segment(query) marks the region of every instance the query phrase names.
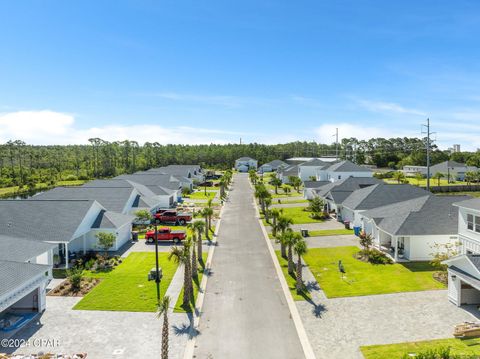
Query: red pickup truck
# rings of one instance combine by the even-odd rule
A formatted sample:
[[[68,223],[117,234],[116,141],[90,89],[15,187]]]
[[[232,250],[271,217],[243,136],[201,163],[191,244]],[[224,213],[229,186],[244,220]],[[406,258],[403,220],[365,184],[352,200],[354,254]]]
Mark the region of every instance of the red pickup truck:
[[[161,227],[163,228],[158,228],[157,233],[157,241],[173,241],[174,243],[178,243],[186,238],[186,232],[182,230],[172,230],[168,227]],[[146,232],[145,237],[147,243],[153,243],[155,240],[155,230],[150,230]]]
[[[188,213],[180,213],[174,210],[168,210],[166,211],[160,211],[155,214],[155,220],[159,223],[172,223],[182,225],[184,225],[192,220],[192,214]]]

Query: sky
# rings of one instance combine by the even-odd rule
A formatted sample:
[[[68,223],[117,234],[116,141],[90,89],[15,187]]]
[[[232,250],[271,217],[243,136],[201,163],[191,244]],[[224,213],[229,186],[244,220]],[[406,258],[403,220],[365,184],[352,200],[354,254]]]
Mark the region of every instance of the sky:
[[[18,138],[32,144],[88,143],[88,138],[97,137],[112,141],[125,139],[165,143],[224,143],[241,142],[280,143],[299,140],[332,143],[336,127],[341,138],[355,138],[421,136],[421,125],[430,117],[436,143],[443,149],[459,142],[465,151],[480,148],[480,2],[461,0],[390,0],[237,1],[87,0],[77,1],[29,0],[0,0],[0,142]]]

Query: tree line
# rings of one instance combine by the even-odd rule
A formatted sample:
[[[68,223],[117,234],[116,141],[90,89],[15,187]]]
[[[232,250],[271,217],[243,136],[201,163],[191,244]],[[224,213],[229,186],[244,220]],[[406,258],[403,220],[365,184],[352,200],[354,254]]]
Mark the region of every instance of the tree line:
[[[336,155],[336,144],[322,144],[304,141],[270,145],[254,143],[248,144],[162,145],[157,142],[147,142],[142,145],[135,141],[128,140],[111,142],[98,138],[91,138],[88,145],[52,145],[46,146],[30,145],[20,140],[10,141],[0,145],[0,187],[19,186],[30,186],[40,183],[53,184],[61,180],[107,178],[126,173],[172,164],[194,164],[221,169],[231,168],[238,157],[247,156],[257,159],[260,164],[277,159],[283,160],[293,157],[316,157]],[[349,138],[342,140],[338,147],[339,158],[351,160],[359,164],[368,164],[383,167],[400,168],[404,165],[426,165],[425,139],[416,138],[376,138],[366,141]],[[432,164],[451,159],[480,167],[480,154],[464,152],[451,155],[432,145]]]

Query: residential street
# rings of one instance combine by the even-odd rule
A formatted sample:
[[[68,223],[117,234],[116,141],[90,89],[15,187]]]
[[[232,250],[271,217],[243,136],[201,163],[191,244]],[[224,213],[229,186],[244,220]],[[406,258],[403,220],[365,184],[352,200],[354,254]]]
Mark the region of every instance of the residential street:
[[[250,186],[247,174],[236,174],[228,202],[226,202],[218,235],[218,247],[213,258],[212,274],[208,281],[195,352],[195,357],[200,359],[251,358],[303,358],[303,351],[272,261],[259,224],[254,206],[253,191]]]

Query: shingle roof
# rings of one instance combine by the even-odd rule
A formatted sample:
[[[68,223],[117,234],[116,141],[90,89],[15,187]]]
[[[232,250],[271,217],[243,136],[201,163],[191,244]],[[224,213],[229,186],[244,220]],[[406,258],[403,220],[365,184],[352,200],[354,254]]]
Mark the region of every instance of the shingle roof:
[[[365,167],[352,163],[351,161],[346,160],[331,165],[328,169],[329,171],[336,172],[372,172],[371,170]]]
[[[95,201],[90,200],[0,200],[0,234],[16,237],[52,242],[64,242],[71,241],[76,231]]]
[[[14,261],[21,262],[25,262],[46,252],[56,246],[55,244],[51,244],[39,241],[30,240],[8,236],[0,235],[0,260]]]
[[[385,184],[381,183],[366,187],[366,188],[356,190],[341,204],[345,207],[355,210],[367,210],[406,200],[424,196],[431,193],[424,189],[406,184]]]
[[[93,187],[106,188],[104,187],[111,188],[134,188],[143,196],[149,197],[153,197],[155,194],[144,185],[139,183],[128,180],[122,179],[109,179],[107,180],[94,180],[86,183],[81,187]]]
[[[374,210],[363,212],[362,215],[369,218],[376,218],[379,228],[393,235],[454,235],[458,234],[458,211],[453,207],[453,203],[461,198],[466,198],[466,196],[442,196],[430,195],[415,199],[401,202],[387,206],[381,207]]]
[[[49,270],[49,266],[36,264],[7,261],[2,260],[0,263],[0,297],[13,291],[31,281],[33,277],[44,275]]]
[[[306,188],[319,188],[331,183],[330,181],[303,181],[305,189]]]
[[[462,201],[455,203],[455,206],[480,211],[480,198],[473,198],[471,199],[470,199]]]
[[[298,175],[298,165],[292,165],[288,167],[286,167],[281,169],[280,173],[284,175],[285,176]]]
[[[330,191],[337,191],[348,192],[350,193],[356,190],[370,186],[376,184],[383,183],[383,181],[373,177],[349,177],[326,185],[322,187],[317,193],[322,197],[326,196]],[[339,201],[335,203],[340,203]]]
[[[255,159],[248,157],[241,157],[236,160],[238,161],[249,161],[251,160],[256,161]]]
[[[91,228],[101,228],[110,229],[114,228],[114,229],[122,227],[123,225],[131,223],[134,218],[134,216],[129,215],[125,215],[118,213],[106,211],[101,211],[94,222]]]
[[[288,166],[286,162],[276,159],[278,160],[274,160],[270,162],[266,163],[266,165],[269,165],[274,168],[276,167],[283,166]]]
[[[329,163],[322,161],[318,159],[313,159],[299,165],[299,166],[304,167],[323,167],[327,165],[329,165]]]
[[[131,197],[134,190],[133,188],[123,187],[114,188],[110,187],[58,187],[51,190],[36,195],[31,199],[53,199],[82,200],[86,199],[91,200],[95,200],[108,210],[121,213],[125,210],[128,202]]]
[[[467,166],[466,164],[457,162],[455,161],[445,161],[432,166],[431,167],[431,172],[434,173],[439,172],[446,173],[450,170],[451,171],[473,171],[477,170],[477,168],[473,166]]]
[[[159,186],[170,189],[178,190],[181,186],[179,181],[173,180],[172,176],[168,174],[128,174],[124,175],[121,175],[114,178],[118,179],[122,179],[127,180],[141,184],[147,186]]]

